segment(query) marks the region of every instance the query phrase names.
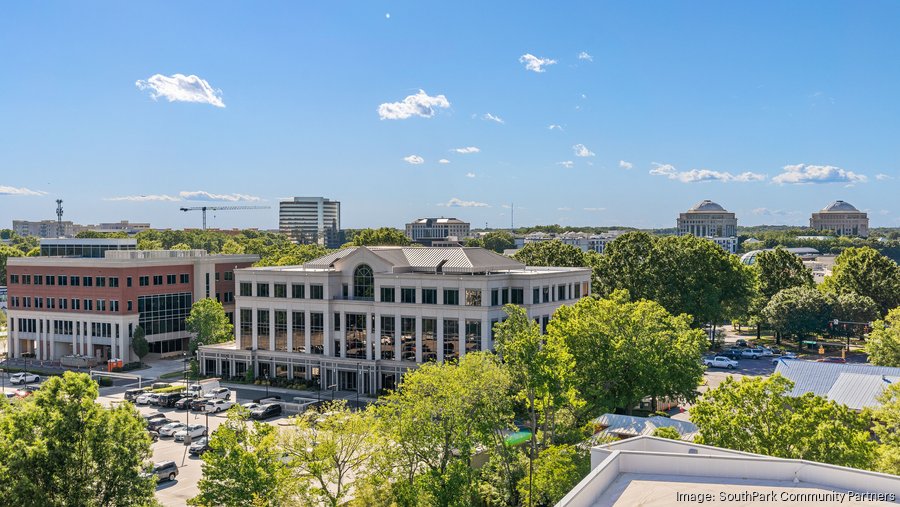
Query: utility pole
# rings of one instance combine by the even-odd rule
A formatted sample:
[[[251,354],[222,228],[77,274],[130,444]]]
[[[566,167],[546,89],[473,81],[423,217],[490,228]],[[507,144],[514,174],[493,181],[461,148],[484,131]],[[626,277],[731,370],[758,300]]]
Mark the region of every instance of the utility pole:
[[[57,206],[56,210],[57,220],[57,237],[64,237],[64,229],[62,224],[63,210],[62,203],[64,202],[60,199],[57,199],[56,202]]]

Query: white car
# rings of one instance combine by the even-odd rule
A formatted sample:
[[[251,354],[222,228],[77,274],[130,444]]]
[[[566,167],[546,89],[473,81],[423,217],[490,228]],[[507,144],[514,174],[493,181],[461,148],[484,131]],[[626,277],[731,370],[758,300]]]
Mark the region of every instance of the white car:
[[[261,404],[259,403],[253,402],[250,402],[240,405],[244,408],[249,411],[251,411],[261,406]]]
[[[174,436],[178,432],[185,429],[188,426],[184,423],[180,422],[175,422],[163,426],[158,430],[160,437],[167,436]]]
[[[178,431],[174,434],[174,440],[178,442],[184,441],[189,434],[192,441],[193,440],[205,436],[207,436],[208,432],[206,426],[200,425],[190,425],[185,428]]]
[[[203,397],[206,399],[218,399],[229,400],[231,397],[231,391],[227,388],[216,388],[204,394]]]
[[[140,405],[149,405],[151,402],[152,397],[154,393],[145,393],[143,394],[138,396],[135,400],[135,404]]]
[[[765,355],[763,348],[751,348],[749,349],[744,349],[742,352],[742,357],[747,358],[754,359],[758,359]],[[771,355],[771,352],[768,354]]]
[[[233,406],[235,403],[229,400],[219,399],[215,399],[217,400],[212,400],[207,403],[204,408],[204,412],[211,413],[216,413],[227,410]]]
[[[21,373],[16,373],[10,376],[10,383],[14,385],[19,384],[24,384],[34,382],[40,382],[40,376],[34,374],[23,372],[19,372]]]
[[[738,366],[738,362],[723,356],[718,356],[711,358],[706,358],[703,360],[703,364],[709,367],[732,369],[736,368]]]
[[[773,351],[770,348],[764,346],[759,348],[762,352],[762,357],[770,357],[774,355]]]

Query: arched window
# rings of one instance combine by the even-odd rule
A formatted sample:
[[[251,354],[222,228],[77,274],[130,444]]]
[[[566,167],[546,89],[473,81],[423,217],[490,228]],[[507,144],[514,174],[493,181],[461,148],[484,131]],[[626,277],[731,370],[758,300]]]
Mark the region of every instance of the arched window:
[[[374,300],[374,276],[372,268],[366,264],[362,264],[357,266],[354,272],[354,299],[363,299]]]

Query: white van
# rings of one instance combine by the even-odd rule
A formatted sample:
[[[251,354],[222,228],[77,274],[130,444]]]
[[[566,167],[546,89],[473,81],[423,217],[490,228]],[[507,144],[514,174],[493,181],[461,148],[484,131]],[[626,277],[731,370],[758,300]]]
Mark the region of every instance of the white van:
[[[188,395],[196,397],[200,397],[216,389],[220,388],[219,379],[217,378],[211,378],[209,379],[203,379],[191,384],[188,388]]]

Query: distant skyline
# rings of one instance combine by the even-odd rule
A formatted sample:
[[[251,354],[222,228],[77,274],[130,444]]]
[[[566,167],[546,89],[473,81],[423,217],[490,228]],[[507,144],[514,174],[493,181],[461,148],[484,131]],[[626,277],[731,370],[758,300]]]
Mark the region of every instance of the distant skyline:
[[[677,2],[540,4],[461,2],[446,5],[374,1],[345,3],[249,2],[210,5],[178,2],[143,4],[105,1],[88,3],[42,2],[0,5],[0,228],[10,227],[13,219],[53,219],[56,198],[64,199],[65,219],[82,224],[128,220],[163,228],[200,227],[200,214],[179,212],[179,207],[221,204],[272,206],[267,210],[209,213],[209,227],[277,229],[279,199],[313,194],[341,201],[344,228],[398,226],[422,216],[454,216],[479,227],[509,228],[511,203],[515,203],[515,225],[674,227],[677,214],[708,198],[737,214],[740,225],[776,224],[807,225],[811,213],[841,199],[870,214],[871,227],[900,227],[900,152],[894,147],[900,135],[900,35],[894,25],[900,14],[897,2]]]

